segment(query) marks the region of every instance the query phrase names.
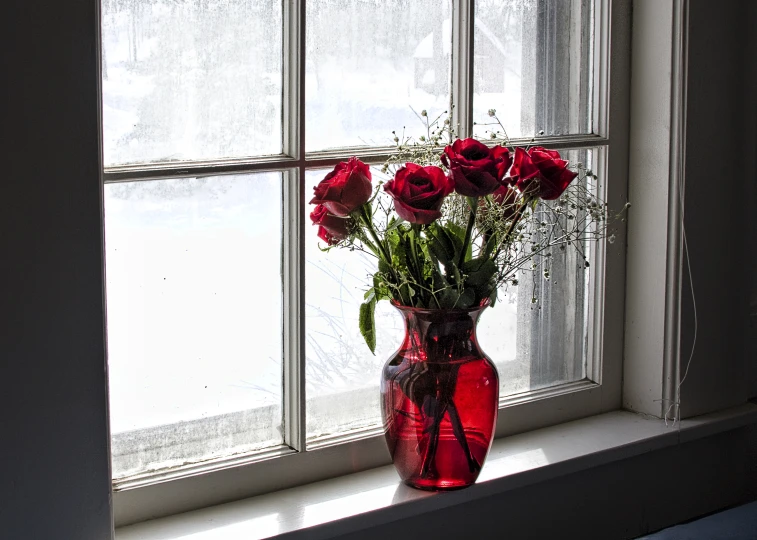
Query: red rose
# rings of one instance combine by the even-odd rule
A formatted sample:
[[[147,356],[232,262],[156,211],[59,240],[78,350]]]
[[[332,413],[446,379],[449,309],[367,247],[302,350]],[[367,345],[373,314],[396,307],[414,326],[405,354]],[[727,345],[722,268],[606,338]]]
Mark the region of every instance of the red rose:
[[[334,245],[347,237],[349,233],[347,219],[339,217],[329,213],[327,209],[324,205],[318,205],[309,216],[315,225],[319,225],[318,236],[330,245]]]
[[[508,149],[501,146],[490,148],[475,139],[469,138],[464,140],[458,139],[450,146],[445,147],[441,160],[450,173],[455,185],[455,191],[464,196],[477,197],[484,196],[494,192],[499,186],[512,162],[512,158]]]
[[[516,147],[514,162],[510,172],[509,184],[517,186],[521,192],[525,192],[545,200],[553,200],[558,198],[578,174],[567,169],[568,161],[561,159],[559,152],[545,149],[541,147],[534,147],[527,151]]]
[[[383,188],[393,197],[396,211],[401,218],[411,223],[428,224],[442,216],[440,211],[444,198],[452,192],[454,188],[453,183],[439,167],[433,166],[422,167],[412,163],[406,163],[405,167],[398,170],[393,180],[386,183]]]
[[[509,185],[520,185],[521,182],[539,175],[539,170],[532,162],[527,152],[522,147],[516,147],[512,166],[509,173],[509,177],[506,180]]]
[[[340,162],[314,189],[315,195],[309,204],[322,204],[331,213],[337,216],[345,217],[368,201],[372,193],[371,174],[368,166],[353,156],[348,162]]]

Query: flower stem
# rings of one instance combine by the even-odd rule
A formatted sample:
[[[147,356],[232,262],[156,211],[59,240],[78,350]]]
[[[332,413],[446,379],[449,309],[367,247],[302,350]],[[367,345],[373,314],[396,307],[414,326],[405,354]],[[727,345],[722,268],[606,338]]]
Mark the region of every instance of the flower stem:
[[[412,224],[411,227],[412,228],[410,236],[410,247],[412,259],[416,276],[415,275],[416,281],[420,286],[423,282],[423,268],[420,262],[417,249],[417,244],[416,240],[420,237],[420,225],[416,224]]]
[[[387,265],[391,268],[391,258],[380,239],[378,237],[373,226],[372,220],[368,211],[369,205],[366,204],[360,207],[360,217],[366,226],[379,251],[378,255],[382,257]]]
[[[396,270],[392,264],[392,259],[390,254],[383,242],[379,238],[373,226],[372,218],[370,214],[370,204],[364,204],[359,211],[359,216],[365,225],[370,235],[374,241],[378,251],[377,256],[385,262],[391,273],[392,280],[398,285],[397,289],[401,298],[401,302],[405,303],[401,290],[402,285]],[[408,293],[408,299],[409,305],[412,305],[412,296]]]
[[[453,433],[461,446],[467,460],[470,472],[474,473],[480,470],[481,466],[475,458],[472,453],[465,434],[464,427],[460,418],[456,407],[452,398],[450,398],[447,408],[447,413],[450,419],[453,431]]]
[[[461,252],[457,266],[460,268],[465,261],[465,257],[468,247],[470,244],[473,228],[475,224],[476,214],[478,205],[478,201],[476,197],[466,197],[470,208],[470,213],[464,240]]]
[[[517,224],[521,218],[524,212],[524,210],[530,202],[530,198],[525,198],[522,204],[519,208],[514,218],[509,227],[502,240],[499,244],[492,258],[495,262],[502,248],[508,241]]]

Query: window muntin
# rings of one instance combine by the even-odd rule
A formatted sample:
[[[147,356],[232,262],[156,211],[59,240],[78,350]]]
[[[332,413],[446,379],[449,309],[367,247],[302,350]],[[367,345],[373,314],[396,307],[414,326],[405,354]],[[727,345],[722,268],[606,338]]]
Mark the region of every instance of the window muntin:
[[[314,374],[315,368],[320,369],[322,375],[325,372],[323,367],[318,368],[315,363],[309,372],[308,367],[308,361],[306,361],[304,372],[304,383],[308,389],[306,402],[302,406],[294,404],[295,411],[299,406],[300,413],[304,413],[306,420],[305,424],[306,428],[303,430],[302,439],[307,438],[309,443],[321,443],[331,438],[333,443],[334,440],[344,440],[349,439],[349,435],[356,432],[364,434],[366,429],[371,430],[377,426],[378,416],[378,407],[372,408],[370,405],[373,399],[378,404],[378,394],[371,385],[375,385],[378,378],[373,379],[369,376],[370,370],[361,371],[360,376],[362,380],[357,382],[352,391],[347,391],[330,395],[321,388],[322,395],[319,398],[319,390],[312,384],[317,382]],[[503,385],[510,385],[503,388],[503,395],[510,395],[514,393],[522,392],[529,389],[540,388],[561,382],[581,379],[587,371],[585,361],[585,357],[581,356],[577,362],[573,362],[574,367],[568,376],[559,375],[555,376],[554,374],[541,378],[541,383],[535,382],[532,366],[529,363],[526,367],[531,372],[528,377],[522,376],[514,379],[503,376]],[[300,199],[306,203],[311,192],[311,187],[320,179],[318,174],[322,175],[324,171],[320,168],[325,164],[323,160],[325,154],[311,153],[307,157],[301,156],[296,160],[296,164],[300,166],[300,191],[304,190]],[[512,333],[513,324],[512,320],[513,314],[513,303],[506,307],[504,303],[495,309],[489,311],[488,317],[490,317],[495,328],[495,332],[500,338],[500,330],[504,327],[510,327],[510,333]],[[279,424],[279,433],[283,433],[283,436],[277,440],[282,442],[299,450],[305,449],[296,441],[296,437],[291,436],[293,423],[297,422],[296,414],[294,415],[289,414],[288,421],[283,424]],[[308,228],[309,222],[306,217],[309,211],[306,204],[304,208],[300,208],[300,219],[305,219],[305,237],[302,243],[305,254],[305,265],[306,269],[304,273],[306,276],[308,271],[308,250],[313,248],[312,238],[308,238],[308,233],[314,232]],[[291,201],[284,200],[284,217],[282,225],[284,238],[291,242],[293,237],[296,238],[298,227],[295,221],[287,218],[286,211],[287,205],[291,205]],[[281,393],[284,394],[283,399],[286,405],[288,397],[291,404],[292,399],[292,395],[286,395],[287,392],[297,388],[297,374],[292,381],[291,373],[288,375],[284,372],[284,382],[281,387]],[[345,148],[340,151],[338,150],[330,152],[326,158],[327,162],[332,165],[339,159],[347,158],[353,151]],[[264,166],[267,169],[278,169],[282,170],[286,167],[291,166],[291,162],[283,160],[275,161],[268,160]],[[340,257],[346,257],[350,259],[349,265],[360,264],[354,257],[349,257],[349,254],[334,251],[328,255],[330,259],[334,256],[337,266]],[[288,63],[285,56],[284,67],[284,72],[288,72],[290,76],[296,79],[296,64]],[[248,166],[251,171],[264,165],[254,160],[248,160],[237,167],[243,169]],[[306,346],[302,348],[307,349],[309,336],[308,324],[313,325],[312,318],[303,325],[302,334]],[[371,144],[380,144],[375,140],[350,140],[346,139],[340,144],[349,145],[357,145],[367,142]],[[486,331],[483,330],[481,337],[485,350],[490,350],[493,355],[501,354],[494,350],[497,346],[493,347],[489,344],[487,349],[487,342]],[[305,80],[297,82],[295,79],[295,86],[300,83],[300,88],[307,94],[308,76],[306,63],[305,76]],[[297,326],[284,324],[284,335],[283,340],[285,344],[290,340],[291,336],[287,337],[287,328],[290,330],[298,331]],[[149,171],[147,176],[157,174],[170,175],[177,174],[170,169],[170,163],[168,167],[162,172]],[[297,111],[292,100],[293,96],[285,97],[284,103],[285,107],[290,107],[290,111]],[[373,360],[372,369],[383,364],[385,357],[377,355]],[[316,129],[316,136],[315,140],[318,140],[317,133],[319,126],[313,128],[309,127],[305,132],[306,140],[312,140],[312,130]],[[286,281],[297,283],[298,275],[292,275],[290,276],[284,276],[284,287],[287,287]],[[321,9],[330,4],[322,2],[307,2],[309,10],[314,6],[320,6]],[[348,415],[349,408],[357,405],[361,407],[360,412],[354,416]],[[305,126],[301,119],[296,119],[288,125],[304,129]],[[387,314],[386,316],[389,321],[393,315],[390,306],[383,306]],[[133,173],[136,178],[141,176],[140,170],[133,168],[126,175]],[[285,143],[284,148],[285,151],[291,151],[294,155],[298,155],[298,148],[288,148]],[[349,317],[346,317],[343,323],[343,328],[350,331]],[[523,361],[530,362],[524,355],[521,355],[521,365],[517,368],[523,373]],[[294,366],[295,360],[290,356],[282,361]],[[297,190],[288,189],[289,197],[297,197]],[[575,324],[580,333],[586,331],[586,325],[582,326]],[[535,4],[531,2],[538,7],[550,3],[541,0]],[[516,329],[518,316],[517,307],[519,302],[515,301],[515,306]],[[475,104],[477,99],[475,95],[470,99],[473,99],[474,107],[474,120],[476,117],[476,113]],[[505,343],[503,346],[505,350],[512,349],[512,344]],[[355,324],[352,329],[358,338],[357,343],[359,347],[360,343]],[[349,120],[357,125],[365,120],[358,120],[353,119]],[[443,36],[446,22],[442,21],[442,31],[439,35]],[[123,180],[124,176],[124,172],[118,172],[118,179]],[[461,133],[465,135],[466,129],[466,125],[461,126]],[[380,156],[373,158],[375,164],[380,163]],[[548,364],[553,356],[547,355],[545,360]],[[310,151],[319,148],[317,145],[313,148],[308,147],[306,143],[306,148]],[[285,309],[290,310],[297,307],[290,304]],[[495,323],[500,316],[504,322],[500,324]],[[289,16],[296,15],[296,10],[292,13],[290,4]],[[561,148],[570,147],[569,143],[564,143]],[[498,113],[501,114],[503,109],[498,105]],[[366,126],[369,130],[372,122],[367,122]],[[305,310],[305,316],[308,317],[308,309],[306,305]],[[356,283],[356,287],[363,286],[361,279],[360,283]],[[324,148],[334,143],[320,145]],[[452,17],[450,24],[454,24],[455,17]],[[392,125],[393,130],[402,126]],[[338,4],[352,5],[342,1]],[[370,9],[371,3],[364,3]],[[335,288],[332,294],[339,294]],[[450,25],[450,35],[454,30]],[[322,293],[330,293],[326,290],[321,290]],[[408,108],[412,117],[414,118],[412,111]],[[106,168],[106,180],[108,177],[108,171]],[[286,409],[291,413],[292,408],[290,404],[290,409]],[[306,101],[305,113],[308,110]],[[307,296],[307,285],[304,292]],[[463,47],[464,54],[468,50]],[[583,298],[587,301],[588,294]],[[357,2],[353,5],[360,5],[361,3]],[[306,295],[305,303],[307,304],[308,300]],[[586,119],[590,116],[587,111]],[[287,36],[286,31],[281,34]],[[512,358],[508,356],[508,358],[512,363]],[[270,443],[275,444],[273,438]],[[297,265],[290,266],[296,269]],[[335,399],[334,396],[339,396],[339,399]],[[287,119],[287,113],[283,116]],[[281,138],[281,132],[277,135]],[[455,3],[456,7],[461,4]],[[481,323],[484,325],[486,319]],[[589,4],[587,1],[582,4]],[[201,156],[196,159],[203,159]],[[306,356],[309,353],[305,350]],[[353,383],[357,380],[353,378]],[[287,193],[286,188],[283,192]],[[353,294],[357,291],[352,290]],[[604,144],[602,141],[598,144]],[[216,178],[225,178],[221,176]],[[287,21],[284,22],[286,27]],[[365,269],[362,270],[364,275]],[[328,122],[327,118],[324,122]],[[511,367],[515,365],[511,363]],[[314,236],[314,233],[309,236]],[[340,122],[343,120],[336,120]],[[287,314],[285,310],[284,315]]]

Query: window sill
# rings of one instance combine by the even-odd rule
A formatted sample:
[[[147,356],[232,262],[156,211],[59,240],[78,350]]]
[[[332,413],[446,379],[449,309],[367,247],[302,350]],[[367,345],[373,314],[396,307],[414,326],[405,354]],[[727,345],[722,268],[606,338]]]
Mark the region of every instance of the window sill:
[[[194,540],[249,540],[286,534],[290,537],[327,538],[470,501],[649,452],[716,434],[757,422],[757,405],[746,404],[737,407],[683,421],[680,426],[666,426],[660,419],[646,418],[626,411],[616,411],[496,440],[478,482],[468,489],[445,493],[433,493],[416,490],[401,484],[394,469],[391,465],[213,507],[119,528],[116,532],[116,540],[171,540],[190,536]]]

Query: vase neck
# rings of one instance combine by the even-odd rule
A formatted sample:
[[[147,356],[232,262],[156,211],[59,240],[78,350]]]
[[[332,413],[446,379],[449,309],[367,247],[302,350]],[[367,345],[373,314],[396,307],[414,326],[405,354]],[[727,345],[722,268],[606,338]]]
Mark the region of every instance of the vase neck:
[[[427,310],[396,306],[404,318],[406,331],[402,348],[410,353],[415,361],[432,362],[446,362],[457,361],[470,356],[484,356],[477,342],[476,329],[479,316],[485,307],[468,310]]]

